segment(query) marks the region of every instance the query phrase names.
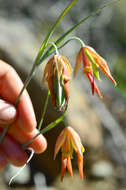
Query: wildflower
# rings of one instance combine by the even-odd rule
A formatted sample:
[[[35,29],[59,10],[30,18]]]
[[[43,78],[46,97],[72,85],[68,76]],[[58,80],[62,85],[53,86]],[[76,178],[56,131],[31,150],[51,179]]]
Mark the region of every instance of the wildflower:
[[[71,162],[73,151],[74,149],[77,154],[78,160],[78,166],[81,179],[83,179],[83,156],[84,148],[81,142],[79,135],[70,127],[66,127],[61,133],[58,138],[56,142],[54,154],[54,160],[56,156],[60,149],[61,147],[62,156],[62,160],[61,177],[61,182],[63,179],[65,174],[66,168],[67,168],[70,175],[72,177],[73,175]]]
[[[69,62],[64,56],[58,55],[54,55],[48,62],[45,67],[43,80],[45,81],[46,80],[48,84],[48,87],[50,91],[52,102],[53,105],[60,110],[64,109],[66,106],[68,102],[69,95],[68,84],[71,79],[72,75],[72,68]]]
[[[107,63],[95,50],[89,46],[83,46],[80,50],[77,56],[76,61],[75,67],[74,70],[74,77],[78,71],[81,65],[81,59],[83,63],[83,73],[87,76],[89,81],[91,85],[92,91],[92,95],[94,95],[94,90],[101,99],[102,97],[102,96],[99,89],[98,88],[95,82],[94,77],[95,77],[99,80],[100,80],[98,68],[113,82],[116,87],[116,82],[112,76],[109,69],[107,65]]]

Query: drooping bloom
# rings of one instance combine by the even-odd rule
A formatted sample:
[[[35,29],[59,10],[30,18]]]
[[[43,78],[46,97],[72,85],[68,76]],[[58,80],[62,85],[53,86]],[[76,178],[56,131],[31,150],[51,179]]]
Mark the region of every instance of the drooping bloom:
[[[99,70],[97,69],[100,69],[114,84],[116,87],[116,82],[112,76],[108,67],[107,63],[94,49],[89,46],[86,46],[86,45],[82,47],[79,52],[76,59],[76,62],[74,70],[74,76],[75,76],[79,69],[81,65],[81,59],[83,63],[83,73],[87,76],[89,81],[91,85],[92,91],[92,95],[94,95],[94,90],[101,99],[102,97],[102,96],[99,89],[98,88],[95,82],[94,77],[96,77],[99,81],[100,79],[99,74]]]
[[[73,175],[71,161],[74,149],[77,154],[78,159],[78,163],[79,173],[82,180],[83,178],[83,158],[84,148],[82,144],[79,136],[75,130],[70,127],[66,127],[60,134],[56,142],[54,154],[54,159],[61,148],[62,155],[62,159],[61,176],[61,182],[63,179],[65,174],[66,168],[67,168],[70,175],[72,177]]]
[[[46,80],[48,84],[48,87],[50,91],[52,102],[53,105],[60,110],[64,109],[66,106],[68,102],[69,95],[68,84],[72,77],[72,68],[69,62],[64,56],[58,55],[54,55],[48,62],[45,67],[44,71],[44,75],[43,80],[44,82]]]

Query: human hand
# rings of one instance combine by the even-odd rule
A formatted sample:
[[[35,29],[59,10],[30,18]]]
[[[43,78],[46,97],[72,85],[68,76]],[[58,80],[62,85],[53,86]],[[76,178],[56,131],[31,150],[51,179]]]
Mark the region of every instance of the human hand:
[[[1,60],[0,61],[0,136],[2,132],[2,128],[6,125],[9,124],[9,129],[1,145],[0,146],[0,169],[4,168],[8,162],[16,166],[20,166],[24,164],[25,163],[27,159],[27,155],[24,151],[19,144],[23,144],[25,143],[35,136],[38,132],[36,128],[36,120],[33,109],[31,101],[28,94],[26,90],[23,93],[17,108],[13,106],[23,86],[23,84],[21,80],[15,70],[9,65]],[[47,146],[46,139],[41,135],[40,135],[28,146],[33,148],[36,154],[37,153],[41,153],[45,150]]]

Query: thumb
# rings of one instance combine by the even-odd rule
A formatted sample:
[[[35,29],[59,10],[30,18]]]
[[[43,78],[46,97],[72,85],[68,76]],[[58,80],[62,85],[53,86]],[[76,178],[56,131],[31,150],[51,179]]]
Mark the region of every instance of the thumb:
[[[0,126],[2,126],[6,124],[9,124],[13,122],[16,116],[16,108],[11,104],[10,104],[7,102],[1,99],[0,100]]]

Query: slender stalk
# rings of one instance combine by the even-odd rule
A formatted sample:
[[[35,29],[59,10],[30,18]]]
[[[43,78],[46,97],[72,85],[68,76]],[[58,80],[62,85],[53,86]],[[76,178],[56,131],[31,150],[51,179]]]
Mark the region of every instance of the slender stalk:
[[[55,50],[55,52],[58,56],[59,54],[58,49],[55,43],[53,42],[51,42],[47,44],[46,49],[49,45],[50,46],[52,47],[52,45]]]
[[[74,36],[70,38],[59,47],[58,49],[60,49],[64,47],[66,45],[71,41],[75,40],[79,42],[82,47],[86,46],[85,45],[85,43],[79,38],[75,36]]]
[[[43,134],[51,130],[52,129],[58,124],[63,121],[63,119],[66,113],[66,109],[64,112],[58,119],[51,123],[46,127],[39,132],[42,134]]]
[[[52,129],[61,122],[62,122],[67,110],[67,107],[66,109],[60,117],[53,122],[52,122],[44,128],[41,130],[39,131],[41,132],[39,132],[31,139],[24,144],[22,146],[23,149],[26,149],[27,146],[34,141],[35,137],[36,138],[41,134],[43,134],[51,130]]]
[[[8,129],[9,125],[6,125],[3,130],[0,136],[0,144],[1,144]]]
[[[38,128],[39,132],[40,131],[43,123],[44,118],[47,108],[49,98],[50,94],[50,93],[49,89],[48,92],[45,103],[42,115]]]
[[[64,117],[63,122],[66,127],[70,125],[69,124],[65,118]]]
[[[34,75],[37,68],[37,67],[34,63],[33,66],[25,82],[24,83],[22,90],[21,90],[19,95],[18,96],[14,105],[15,106],[17,106],[23,93],[23,92],[27,87],[29,83]]]

